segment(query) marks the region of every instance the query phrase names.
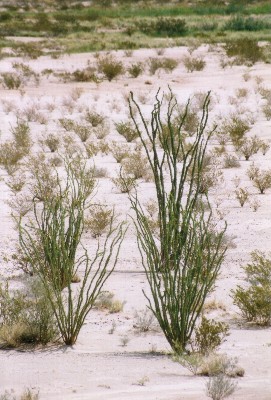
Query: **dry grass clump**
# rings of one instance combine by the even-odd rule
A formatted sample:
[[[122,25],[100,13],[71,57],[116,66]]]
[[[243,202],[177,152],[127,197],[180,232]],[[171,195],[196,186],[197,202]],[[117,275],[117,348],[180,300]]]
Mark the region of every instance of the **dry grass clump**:
[[[110,314],[111,313],[118,313],[122,311],[123,311],[124,303],[119,300],[114,298],[114,294],[110,292],[106,291],[104,291],[99,294],[93,306],[99,310],[108,310]]]

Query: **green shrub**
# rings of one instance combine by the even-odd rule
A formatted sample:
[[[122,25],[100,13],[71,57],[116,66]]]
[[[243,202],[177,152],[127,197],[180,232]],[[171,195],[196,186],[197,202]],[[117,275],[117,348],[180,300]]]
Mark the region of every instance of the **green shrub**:
[[[141,73],[142,75],[143,69],[142,63],[138,62],[139,63],[132,64],[128,69],[129,74],[134,78],[137,78]]]
[[[217,349],[223,342],[229,333],[229,329],[228,325],[222,322],[217,322],[214,320],[209,320],[203,316],[200,324],[195,330],[195,337],[193,343],[193,347],[200,353],[205,355],[210,353]]]
[[[117,60],[111,55],[107,55],[99,58],[97,63],[99,72],[105,75],[106,78],[110,81],[111,81],[116,77],[124,73],[124,67],[122,62]]]
[[[140,31],[148,35],[159,36],[166,36],[170,37],[183,36],[187,31],[187,27],[185,19],[173,18],[157,18],[159,19],[149,21],[139,22],[138,27]]]
[[[16,73],[8,72],[1,74],[2,82],[3,86],[8,89],[10,90],[15,89],[19,89],[22,84],[22,80],[20,74]]]
[[[244,64],[252,65],[258,61],[263,60],[264,56],[263,48],[261,48],[256,40],[248,38],[240,38],[242,39],[237,39],[227,43],[225,46],[226,53],[228,57],[234,57],[234,63],[239,65]]]
[[[264,29],[270,29],[271,25],[268,23],[264,21],[259,18],[249,17],[244,17],[240,15],[231,18],[225,23],[224,28],[225,30],[240,31],[260,31]]]
[[[243,317],[249,322],[253,322],[259,325],[269,326],[271,322],[271,260],[267,258],[265,254],[259,251],[255,251],[251,253],[252,262],[244,267],[243,268],[246,276],[245,279],[248,285],[245,289],[239,285],[237,287],[233,292],[233,299],[234,303],[240,310]]]
[[[115,123],[115,126],[118,133],[126,139],[129,143],[136,139],[138,136],[138,134],[136,130],[133,126],[130,121],[126,121],[128,122],[123,122]]]

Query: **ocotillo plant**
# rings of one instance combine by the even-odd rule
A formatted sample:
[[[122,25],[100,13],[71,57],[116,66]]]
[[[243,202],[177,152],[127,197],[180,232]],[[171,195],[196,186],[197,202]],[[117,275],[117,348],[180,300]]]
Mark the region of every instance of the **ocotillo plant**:
[[[157,198],[159,235],[153,233],[150,223],[140,202],[137,193],[129,195],[132,207],[135,212],[135,223],[137,230],[139,248],[141,252],[144,267],[152,296],[146,295],[150,308],[156,317],[172,349],[178,353],[185,351],[203,307],[205,299],[212,289],[219,272],[226,249],[222,241],[225,229],[219,231],[214,228],[211,209],[204,210],[200,193],[201,175],[206,148],[212,132],[207,132],[209,94],[206,96],[199,125],[189,144],[186,143],[186,135],[183,127],[189,107],[189,101],[182,115],[176,113],[179,105],[171,91],[164,121],[162,114],[163,99],[159,100],[159,92],[156,97],[156,101],[148,123],[132,92],[129,100],[130,114],[148,159],[153,175]],[[139,112],[136,117],[135,108]]]
[[[57,173],[57,188],[51,196],[45,197],[42,203],[34,200],[34,220],[31,225],[20,222],[20,243],[27,257],[32,263],[33,272],[38,275],[45,289],[55,315],[60,333],[65,344],[71,345],[75,343],[85,320],[104,284],[112,272],[116,264],[120,248],[125,232],[123,224],[113,227],[114,214],[112,215],[109,232],[106,237],[103,245],[99,245],[91,260],[86,249],[80,244],[84,226],[84,212],[88,204],[88,200],[94,188],[94,181],[89,174],[84,162],[65,161],[66,181],[61,180]],[[81,255],[78,255],[81,246]],[[77,283],[73,283],[76,277]]]

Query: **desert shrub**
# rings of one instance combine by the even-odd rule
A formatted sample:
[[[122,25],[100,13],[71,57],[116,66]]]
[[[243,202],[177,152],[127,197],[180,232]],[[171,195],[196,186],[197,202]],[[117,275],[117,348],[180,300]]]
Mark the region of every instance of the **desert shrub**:
[[[149,58],[148,62],[150,74],[151,73],[153,76],[158,69],[163,69],[168,72],[172,72],[178,65],[178,61],[174,59],[170,58]]]
[[[57,151],[60,145],[60,139],[58,135],[56,134],[47,134],[44,140],[42,140],[42,144],[46,145],[52,153]]]
[[[30,129],[28,123],[22,120],[17,120],[17,122],[15,126],[11,128],[11,132],[17,146],[25,155],[29,153],[32,143],[30,133]]]
[[[250,127],[250,124],[239,116],[234,114],[230,116],[230,118],[224,121],[223,131],[227,133],[229,136],[234,146],[237,147],[242,143],[242,139],[243,139],[245,134],[249,131]]]
[[[57,332],[56,324],[50,303],[39,282],[35,280],[31,285],[28,290],[23,293],[17,290],[12,292],[7,284],[0,287],[0,313],[1,317],[0,332],[0,337],[1,345],[5,347],[17,347],[23,344],[46,344],[56,338]]]
[[[31,389],[28,388],[18,397],[14,395],[14,391],[8,392],[10,391],[5,391],[5,393],[1,395],[0,396],[0,400],[39,400],[39,392],[34,391]]]
[[[200,367],[199,371],[199,375],[208,376],[210,377],[215,376],[222,374],[232,378],[236,377],[240,377],[244,376],[244,369],[238,365],[238,359],[229,357],[225,354],[221,354],[213,353],[203,358]]]
[[[186,22],[184,19],[174,18],[160,18],[150,21],[143,21],[138,23],[138,28],[144,33],[148,35],[159,36],[167,36],[171,37],[182,36],[186,33],[187,29]]]
[[[268,103],[262,106],[262,110],[265,116],[265,117],[268,121],[271,120],[271,103]]]
[[[76,122],[74,122],[73,125],[72,130],[81,140],[84,144],[90,137],[92,132],[89,126],[80,124]]]
[[[136,78],[143,73],[144,69],[142,63],[138,62],[139,63],[135,63],[130,66],[127,70],[128,72],[131,76],[131,77]]]
[[[96,69],[93,67],[89,66],[84,69],[78,70],[80,69],[75,70],[72,74],[71,76],[73,81],[80,82],[93,82],[97,83],[99,82],[98,78],[96,74]]]
[[[227,398],[233,394],[236,389],[237,385],[237,384],[231,381],[231,379],[223,374],[219,374],[219,375],[212,377],[210,377],[206,384],[206,393],[207,397],[209,397],[213,400],[222,400]]]
[[[82,255],[78,256],[78,249],[81,244],[81,239],[84,227],[84,212],[89,205],[88,200],[94,189],[94,181],[91,172],[87,169],[85,161],[77,157],[70,160],[65,160],[64,167],[65,175],[64,186],[58,175],[56,193],[52,196],[45,198],[41,205],[34,201],[34,221],[30,226],[20,220],[20,243],[26,256],[30,258],[34,272],[40,279],[54,313],[62,340],[67,345],[73,345],[76,341],[83,324],[103,286],[115,267],[124,233],[123,223],[113,227],[113,214],[111,219],[110,226],[103,245],[98,247],[91,260],[85,248]],[[74,287],[73,283],[79,269],[82,274],[82,279]],[[37,212],[38,205],[41,212]]]
[[[114,142],[113,142],[110,147],[110,150],[117,163],[119,163],[128,156],[129,152],[129,151],[128,147],[120,143]]]
[[[224,26],[225,31],[226,30],[239,31],[257,31],[265,29],[269,29],[271,27],[270,24],[259,18],[249,17],[244,17],[240,15],[237,16],[233,17],[226,22]]]
[[[74,121],[70,119],[66,118],[62,118],[58,120],[60,125],[67,131],[72,131],[74,127]]]
[[[142,332],[148,332],[152,330],[155,330],[155,318],[152,312],[147,308],[143,309],[145,310],[136,311],[134,317],[135,321],[133,325],[133,326],[137,331]]]
[[[94,128],[103,123],[105,119],[105,116],[95,111],[87,110],[85,114],[84,113],[84,117],[86,121],[86,122],[90,123]]]
[[[267,155],[266,154],[269,150],[270,149],[270,145],[269,143],[262,140],[260,144],[260,149],[263,155]]]
[[[124,302],[122,302],[119,300],[114,298],[114,294],[108,291],[103,291],[98,295],[96,301],[95,299],[94,307],[98,309],[99,310],[108,310],[110,314],[111,313],[117,313],[122,311],[124,306]]]
[[[230,154],[226,154],[223,161],[223,167],[228,169],[229,168],[238,168],[240,167],[240,163],[237,157],[233,155]]]
[[[114,178],[112,178],[112,182],[121,193],[130,193],[137,185],[136,178],[127,174],[123,173],[121,173],[118,177]]]
[[[130,121],[125,121],[127,122],[122,121],[124,122],[115,123],[115,127],[118,133],[124,137],[127,141],[127,142],[131,142],[135,139],[138,138],[138,134],[136,130],[133,126]]]
[[[245,274],[245,279],[248,285],[245,289],[239,285],[237,287],[233,292],[233,299],[234,303],[240,310],[243,317],[249,322],[253,322],[260,325],[269,326],[271,322],[271,260],[263,253],[255,250],[251,255],[252,262],[243,267]]]
[[[241,139],[242,140],[238,141],[237,148],[238,152],[242,155],[243,155],[246,161],[248,161],[252,155],[256,154],[260,149],[262,144],[262,141],[258,138],[255,136],[251,138]]]
[[[243,38],[237,39],[227,43],[225,47],[226,53],[228,57],[233,57],[235,63],[239,65],[244,64],[252,65],[256,62],[262,60],[264,56],[263,49],[259,45],[257,41],[253,39],[248,38]]]
[[[146,164],[151,167],[157,198],[159,232],[154,234],[150,228],[144,209],[136,195],[128,195],[135,215],[135,221],[139,246],[142,256],[143,265],[150,288],[151,295],[146,295],[149,307],[155,316],[169,344],[175,353],[181,354],[185,351],[194,331],[195,325],[201,313],[206,298],[214,284],[226,251],[225,247],[221,245],[224,230],[215,232],[211,220],[211,212],[202,210],[194,210],[197,199],[201,198],[200,189],[201,174],[207,145],[210,137],[205,131],[208,118],[209,95],[205,99],[201,123],[188,151],[183,148],[183,131],[181,123],[176,130],[172,128],[178,107],[177,100],[171,91],[167,97],[166,116],[161,115],[165,105],[158,95],[149,121],[144,117],[132,93],[129,103],[131,117],[138,132],[139,137],[147,158]],[[184,153],[180,171],[178,161],[178,155],[181,148]],[[163,120],[166,120],[170,139],[167,135],[163,135]],[[165,177],[169,172],[170,179],[165,183]],[[163,156],[160,158],[160,145],[163,149]],[[137,108],[139,117],[132,111]],[[188,177],[189,170],[194,172]]]
[[[97,139],[103,139],[108,135],[110,131],[110,127],[109,123],[105,120],[104,121],[93,129],[93,131]]]
[[[202,71],[205,68],[206,64],[206,63],[202,58],[198,57],[186,56],[185,58],[184,56],[183,62],[185,67],[188,72],[198,71]]]
[[[26,182],[26,177],[24,174],[20,173],[21,174],[11,176],[9,180],[6,181],[7,186],[8,186],[13,193],[17,193],[21,191],[24,186]]]
[[[124,73],[124,67],[121,61],[116,60],[112,55],[107,55],[109,56],[100,57],[97,62],[98,66],[98,71],[103,74],[110,81],[111,81],[118,76]]]
[[[247,172],[246,172],[250,180],[252,180],[259,175],[260,171],[259,167],[256,166],[254,162],[253,162],[247,170]]]
[[[93,237],[96,238],[100,236],[109,228],[112,216],[112,210],[110,209],[106,206],[99,204],[95,205],[90,208],[89,214],[85,219],[85,229],[90,231]]]
[[[22,83],[23,84],[29,83],[32,80],[35,85],[38,85],[39,83],[39,74],[37,73],[27,65],[23,63],[15,62],[12,65],[13,67],[17,72],[20,75]]]
[[[2,83],[4,87],[10,90],[15,89],[19,89],[22,84],[22,80],[21,79],[20,74],[12,72],[5,72],[7,73],[2,73],[1,76]]]
[[[18,164],[20,160],[24,157],[25,154],[23,150],[17,146],[15,142],[11,141],[8,141],[0,145],[0,165],[1,165],[5,168],[8,173],[12,175],[18,168]]]
[[[247,189],[245,188],[239,188],[235,190],[235,194],[237,199],[239,202],[241,207],[243,207],[246,202],[248,201],[249,197],[249,193]]]
[[[205,355],[210,353],[217,349],[223,342],[229,333],[229,329],[228,325],[222,322],[217,322],[214,320],[209,320],[203,316],[200,324],[195,330],[195,337],[193,341],[193,347],[200,353]]]
[[[254,172],[254,175],[252,179],[251,177],[254,186],[259,190],[260,194],[264,194],[267,189],[271,188],[271,169],[267,170],[261,170],[258,168],[256,168]]]
[[[181,107],[181,109],[176,119],[176,124],[180,124],[182,120],[183,122],[183,128],[186,133],[190,136],[194,135],[200,122],[200,119],[198,115],[196,107],[190,106],[188,110],[186,107]]]
[[[141,151],[136,151],[130,154],[129,153],[129,158],[123,160],[122,164],[124,173],[128,175],[132,176],[136,179],[142,179],[149,180],[150,178],[150,168],[146,158],[142,153]]]

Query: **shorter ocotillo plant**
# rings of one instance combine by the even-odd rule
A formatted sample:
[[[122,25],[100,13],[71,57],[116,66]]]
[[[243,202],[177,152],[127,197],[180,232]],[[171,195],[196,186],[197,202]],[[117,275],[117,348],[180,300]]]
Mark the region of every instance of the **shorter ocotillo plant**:
[[[76,255],[81,243],[81,238],[84,227],[84,213],[88,205],[88,199],[94,188],[94,183],[92,177],[87,168],[84,160],[76,158],[65,162],[65,175],[64,188],[57,173],[57,190],[55,194],[44,199],[42,204],[34,203],[34,222],[30,226],[20,221],[20,242],[25,255],[31,260],[34,273],[40,278],[56,319],[59,331],[63,340],[66,345],[73,345],[76,341],[84,322],[104,284],[111,274],[116,264],[121,244],[125,231],[122,223],[113,228],[114,214],[111,219],[109,231],[106,235],[103,245],[99,243],[96,251],[91,260],[85,248],[81,256]],[[79,269],[82,275],[80,283],[73,283],[75,276],[79,274]]]
[[[247,189],[245,188],[239,188],[235,190],[235,194],[237,199],[239,202],[241,207],[243,207],[246,202],[248,201],[249,197],[249,193]]]
[[[252,262],[245,266],[243,269],[246,275],[245,279],[249,286],[245,288],[239,285],[237,287],[233,292],[233,296],[234,304],[237,305],[241,312],[241,315],[249,322],[253,322],[260,325],[269,326],[271,322],[271,261],[263,252],[255,251],[251,253]]]

